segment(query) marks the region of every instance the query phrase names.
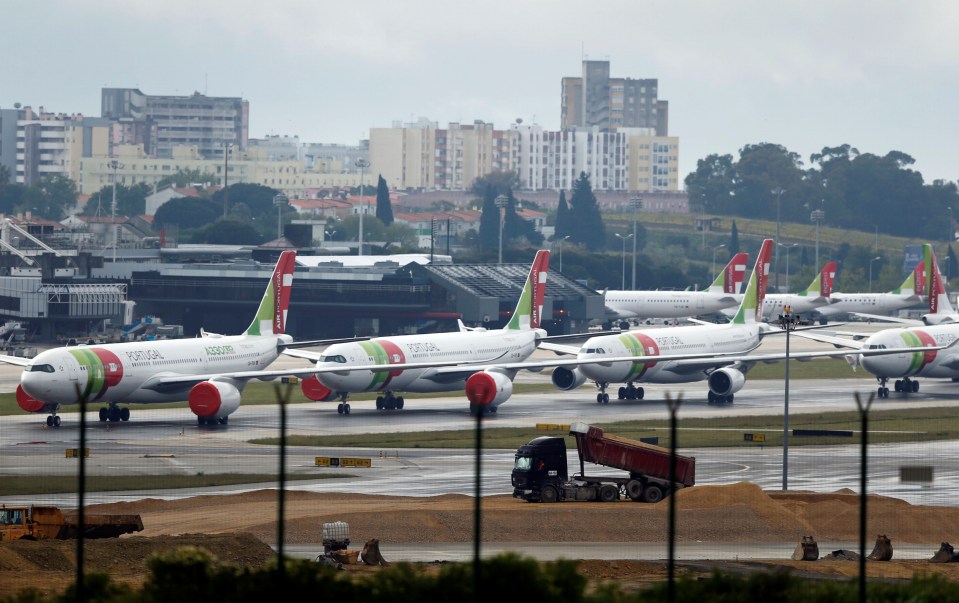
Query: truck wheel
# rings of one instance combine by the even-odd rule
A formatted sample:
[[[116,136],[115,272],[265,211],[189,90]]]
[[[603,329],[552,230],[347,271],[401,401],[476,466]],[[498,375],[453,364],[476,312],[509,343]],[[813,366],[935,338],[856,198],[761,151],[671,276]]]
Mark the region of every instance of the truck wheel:
[[[540,494],[540,498],[542,502],[547,503],[554,503],[558,501],[558,493],[555,487],[547,485],[542,488]]]
[[[626,492],[630,499],[637,502],[641,500],[643,491],[642,487],[642,483],[638,480],[630,480],[626,485]]]
[[[643,500],[648,503],[656,503],[662,500],[663,496],[663,491],[661,487],[656,485],[650,484],[652,485],[647,486],[643,494]]]
[[[600,488],[599,497],[602,502],[611,502],[619,500],[619,490],[617,486],[610,484],[605,484]]]

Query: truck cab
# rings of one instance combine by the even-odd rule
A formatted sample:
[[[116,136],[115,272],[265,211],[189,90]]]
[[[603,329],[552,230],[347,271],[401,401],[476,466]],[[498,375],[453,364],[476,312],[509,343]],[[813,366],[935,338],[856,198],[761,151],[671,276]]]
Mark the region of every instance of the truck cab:
[[[515,454],[514,467],[511,475],[511,479],[514,489],[513,496],[530,500],[538,499],[538,494],[544,485],[554,483],[562,483],[568,481],[567,458],[567,451],[564,437],[541,436],[518,448]]]

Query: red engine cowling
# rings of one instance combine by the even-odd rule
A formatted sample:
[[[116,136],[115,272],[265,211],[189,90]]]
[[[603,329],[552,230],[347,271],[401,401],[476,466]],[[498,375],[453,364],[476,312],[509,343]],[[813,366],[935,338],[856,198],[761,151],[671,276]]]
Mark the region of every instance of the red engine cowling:
[[[308,400],[325,402],[336,399],[336,393],[321,383],[315,374],[308,378],[300,380],[301,390]]]
[[[33,398],[23,390],[22,386],[18,384],[15,395],[16,400],[20,408],[27,412],[33,413],[48,412],[52,412],[56,409],[56,405],[49,405]]]
[[[563,367],[556,367],[551,374],[551,381],[557,388],[566,391],[575,389],[584,384],[587,378],[578,368],[570,369]]]
[[[494,407],[498,406],[510,398],[513,391],[513,383],[509,377],[499,372],[486,371],[475,373],[468,378],[465,385],[465,393],[472,406],[484,406],[488,405]]]
[[[218,419],[226,417],[234,412],[239,408],[241,400],[241,392],[236,386],[230,383],[221,381],[205,381],[194,386],[190,391],[188,398],[190,409],[199,417],[210,419]]]

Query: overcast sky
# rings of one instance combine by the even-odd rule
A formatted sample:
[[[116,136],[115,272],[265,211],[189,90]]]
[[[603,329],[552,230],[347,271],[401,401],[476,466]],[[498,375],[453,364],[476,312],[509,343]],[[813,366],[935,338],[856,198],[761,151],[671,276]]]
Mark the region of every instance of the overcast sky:
[[[59,112],[99,115],[101,87],[136,87],[147,94],[241,96],[250,102],[250,136],[299,135],[302,141],[356,144],[370,129],[425,117],[438,123],[488,121],[505,130],[517,117],[553,130],[559,127],[561,77],[580,75],[582,59],[610,60],[612,77],[658,78],[660,99],[669,100],[670,135],[679,136],[681,180],[709,153],[737,155],[744,144],[779,143],[808,162],[810,153],[847,143],[864,153],[906,152],[927,181],[959,179],[956,150],[959,139],[959,3],[952,1],[810,1],[789,3],[737,0],[691,2],[682,0],[644,1],[492,0],[468,3],[451,0],[402,1],[232,0],[39,0],[2,3],[4,26],[0,41],[0,108],[12,108],[15,102]]]

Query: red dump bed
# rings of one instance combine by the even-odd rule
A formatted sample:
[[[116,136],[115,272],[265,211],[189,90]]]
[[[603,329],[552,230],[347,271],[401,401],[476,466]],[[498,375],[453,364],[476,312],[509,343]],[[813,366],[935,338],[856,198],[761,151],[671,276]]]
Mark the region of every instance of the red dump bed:
[[[661,479],[669,479],[670,450],[668,449],[634,440],[605,434],[601,428],[576,422],[570,428],[570,434],[575,437],[580,460],[624,470],[631,473],[647,475]],[[691,487],[695,482],[695,457],[676,455],[676,469],[675,482]]]

